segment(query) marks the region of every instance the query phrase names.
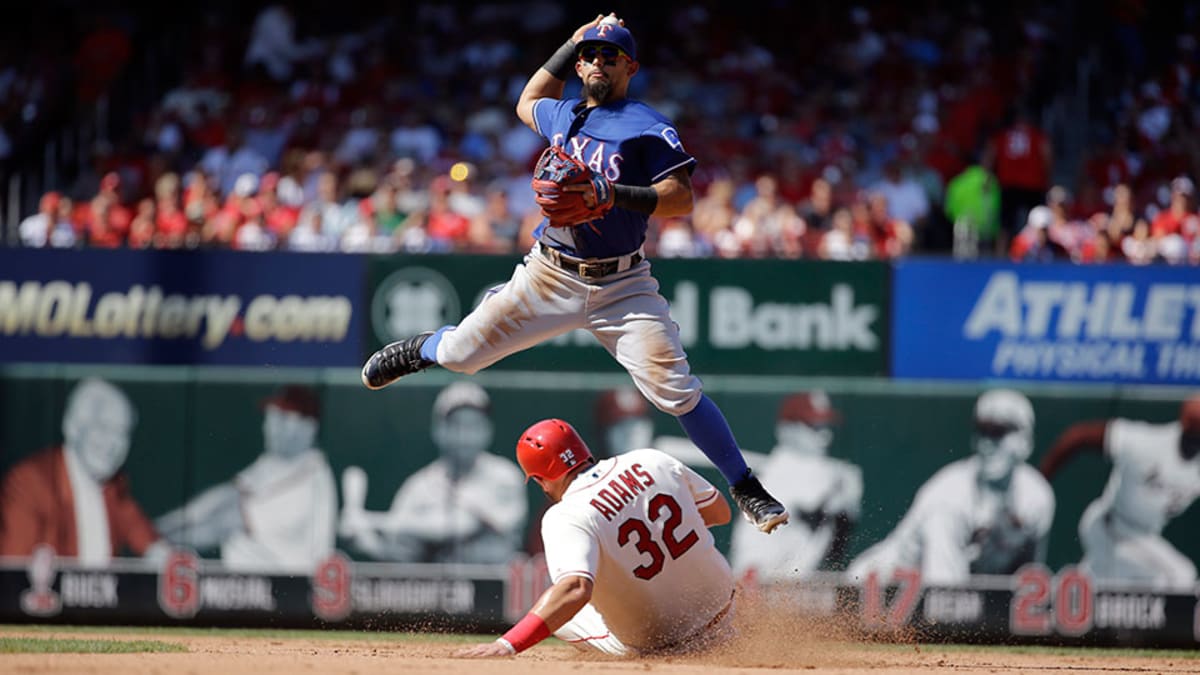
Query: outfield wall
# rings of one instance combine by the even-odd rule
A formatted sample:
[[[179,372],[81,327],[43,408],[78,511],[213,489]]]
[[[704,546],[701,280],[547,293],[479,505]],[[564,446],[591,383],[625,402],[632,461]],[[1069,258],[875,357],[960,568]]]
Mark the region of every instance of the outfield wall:
[[[366,622],[377,610],[394,622],[410,621],[424,612],[458,624],[502,622],[544,587],[542,573],[522,561],[537,550],[536,522],[545,500],[534,488],[519,485],[495,500],[523,499],[524,511],[502,558],[475,555],[477,533],[467,529],[423,549],[401,547],[382,557],[363,548],[349,526],[345,474],[357,466],[367,475],[364,509],[381,517],[414,518],[401,504],[423,489],[414,475],[440,458],[432,427],[434,401],[451,383],[467,381],[480,384],[491,398],[489,455],[511,458],[511,441],[530,420],[530,412],[576,420],[587,438],[604,436],[594,415],[597,400],[609,389],[624,384],[622,375],[541,374],[490,372],[469,379],[443,372],[426,373],[381,392],[368,392],[346,371],[293,369],[280,372],[162,367],[15,366],[6,368],[0,381],[0,473],[60,439],[64,399],[81,376],[102,377],[125,393],[139,414],[123,472],[132,498],[155,524],[206,492],[232,482],[248,494],[270,489],[277,477],[256,478],[247,469],[265,456],[262,402],[276,392],[280,377],[314,388],[322,405],[318,446],[337,487],[338,497],[310,516],[337,523],[338,529],[307,575],[289,561],[281,571],[224,563],[224,543],[197,549],[176,529],[179,557],[169,564],[168,589],[190,578],[211,605],[172,614],[159,603],[163,559],[119,563],[121,612],[111,615],[86,607],[88,593],[103,593],[100,581],[59,575],[56,588],[74,593],[83,615],[64,605],[57,616],[97,622],[102,619],[303,625],[319,620]],[[817,570],[837,571],[893,531],[923,483],[945,465],[971,455],[971,409],[980,388],[975,384],[889,382],[885,380],[715,376],[706,379],[707,390],[722,406],[754,462],[761,466],[773,457],[775,413],[788,394],[820,387],[843,417],[828,454],[862,472],[861,502],[843,554],[822,560]],[[984,636],[1008,631],[1012,604],[1053,613],[1059,575],[1067,574],[1078,594],[1078,564],[1083,554],[1076,531],[1084,508],[1101,493],[1112,466],[1098,454],[1086,454],[1070,462],[1053,481],[1054,513],[1042,567],[1022,570],[1023,577],[972,577],[963,594],[928,591],[911,597],[888,592],[878,626],[890,630],[902,618],[944,633],[959,622]],[[1166,423],[1178,413],[1177,391],[1033,385],[1025,388],[1038,414],[1032,465],[1063,430],[1079,420],[1117,416]],[[1088,639],[1180,643],[1180,618],[1196,607],[1194,595],[1129,583],[1112,587],[1121,598],[1086,607],[1148,614],[1128,617],[1142,632],[1100,631]],[[0,575],[0,604],[6,621],[32,617],[20,609],[20,594],[32,588],[33,559],[6,558],[9,573]],[[1200,542],[1193,536],[1200,518],[1193,507],[1170,521],[1163,537],[1192,561],[1200,559]],[[857,601],[865,580],[781,573],[756,568],[751,578],[788,585],[803,577],[846,586],[864,617],[881,606]],[[650,417],[658,445],[672,450],[684,443],[675,420],[656,412]],[[718,542],[744,577],[754,552],[737,550],[740,541],[727,526],[716,530]],[[311,604],[329,593],[320,584],[346,588],[351,604],[323,614]],[[807,478],[766,473],[767,484],[781,493]],[[786,545],[787,539],[754,535],[748,545],[765,549]],[[871,581],[876,587],[913,580],[899,573]],[[719,475],[700,459],[696,468],[720,486]],[[448,505],[470,498],[450,491],[439,496]],[[1045,635],[1074,638],[1079,631],[1058,634],[1053,618]],[[1088,578],[1089,595],[1107,583]],[[889,609],[900,598],[915,606]],[[17,515],[7,502],[6,525]],[[806,591],[807,602],[826,607]]]

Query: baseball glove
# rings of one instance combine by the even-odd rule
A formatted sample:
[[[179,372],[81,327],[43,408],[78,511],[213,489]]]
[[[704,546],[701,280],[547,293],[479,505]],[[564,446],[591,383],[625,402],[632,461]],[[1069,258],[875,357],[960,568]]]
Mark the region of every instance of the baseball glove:
[[[561,147],[551,146],[543,152],[536,165],[531,183],[536,195],[535,199],[552,227],[565,227],[583,224],[602,218],[613,206],[614,193],[612,184],[605,176],[595,173],[587,166],[564,151]]]

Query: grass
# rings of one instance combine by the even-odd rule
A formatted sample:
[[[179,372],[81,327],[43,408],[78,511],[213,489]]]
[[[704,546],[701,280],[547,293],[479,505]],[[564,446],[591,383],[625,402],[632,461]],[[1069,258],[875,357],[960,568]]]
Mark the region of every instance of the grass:
[[[160,641],[140,640],[115,640],[14,637],[0,637],[0,654],[38,653],[43,654],[79,653],[96,654],[112,654],[158,652],[187,652],[187,648],[182,645]]]
[[[279,629],[237,628],[208,628],[160,626],[150,627],[108,626],[22,625],[0,625],[0,639],[4,639],[4,633],[54,633],[117,634],[121,635],[140,634],[150,637],[235,637],[259,639],[278,639],[335,640],[369,642],[438,642],[450,644],[483,642],[495,639],[496,635],[479,635],[448,633],[426,633],[353,630]]]

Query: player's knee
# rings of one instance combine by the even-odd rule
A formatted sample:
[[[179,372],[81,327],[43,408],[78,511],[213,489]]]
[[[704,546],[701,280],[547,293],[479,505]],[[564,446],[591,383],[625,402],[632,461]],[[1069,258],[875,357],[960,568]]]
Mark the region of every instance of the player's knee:
[[[651,385],[651,393],[646,396],[654,406],[662,412],[677,417],[685,415],[693,410],[698,405],[703,394],[701,389],[697,386],[682,388],[658,385]]]

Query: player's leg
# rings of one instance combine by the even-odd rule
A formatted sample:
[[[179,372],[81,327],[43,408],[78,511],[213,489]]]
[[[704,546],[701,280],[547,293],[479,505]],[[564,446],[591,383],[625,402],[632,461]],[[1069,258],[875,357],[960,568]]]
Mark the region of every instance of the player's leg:
[[[517,266],[511,279],[493,291],[458,324],[391,343],[373,354],[362,369],[362,380],[368,388],[379,389],[404,376],[438,365],[457,372],[472,374],[509,355],[533,346],[567,331],[583,327],[583,310],[587,287],[575,277],[547,264],[538,256],[527,256],[525,263]]]
[[[1148,534],[1132,537],[1123,537],[1116,540],[1111,556],[1114,562],[1109,576],[1125,581],[1141,581],[1160,589],[1192,590],[1197,578],[1195,565],[1161,536]]]
[[[553,635],[579,649],[586,650],[590,649],[614,656],[628,656],[632,651],[610,632],[601,615],[591,604],[587,604],[569,621],[558,630]]]
[[[1116,550],[1116,543],[1107,526],[1105,516],[1107,512],[1101,501],[1094,501],[1084,510],[1077,529],[1083,553],[1079,566],[1081,570],[1089,574],[1096,580],[1116,578],[1115,570],[1116,564],[1115,554]]]
[[[588,307],[588,323],[593,334],[631,375],[637,388],[658,409],[676,417],[691,441],[709,458],[730,484],[731,495],[746,518],[762,531],[769,532],[788,520],[786,509],[765,490],[746,464],[728,423],[715,403],[702,392],[699,379],[692,374],[680,340],[678,326],[670,319],[668,302],[658,293],[658,284],[648,273],[648,263],[643,262],[625,275],[603,285]]]
[[[1141,582],[1163,588],[1191,588],[1197,578],[1194,564],[1160,536],[1130,532],[1116,525],[1106,508],[1099,502],[1094,502],[1085,511],[1080,521],[1079,532],[1084,554],[1081,567],[1096,579],[1123,582]]]

